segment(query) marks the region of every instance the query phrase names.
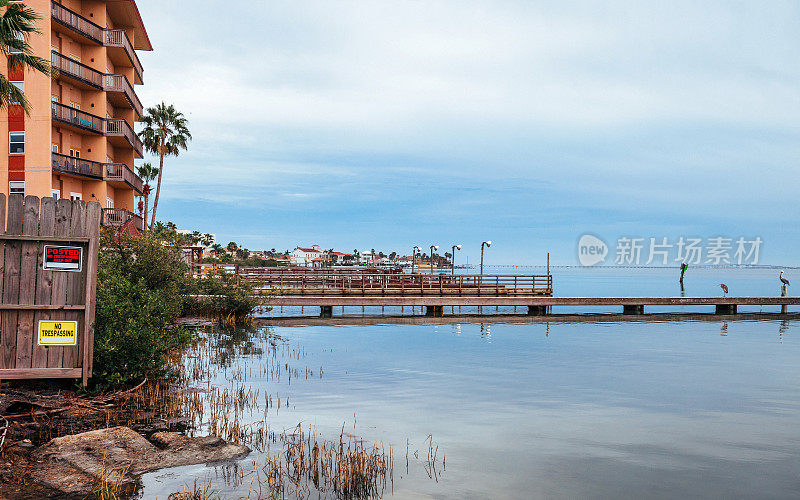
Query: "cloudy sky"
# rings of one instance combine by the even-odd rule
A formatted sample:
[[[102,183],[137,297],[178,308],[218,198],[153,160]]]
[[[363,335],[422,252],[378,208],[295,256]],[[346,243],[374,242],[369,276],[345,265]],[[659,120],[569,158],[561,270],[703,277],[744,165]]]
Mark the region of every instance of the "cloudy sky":
[[[314,243],[343,250],[372,248],[409,253],[412,246],[465,244],[461,259],[478,260],[481,240],[495,241],[486,258],[495,263],[541,264],[549,250],[555,263],[576,264],[576,243],[583,233],[594,233],[613,245],[618,237],[762,237],[762,263],[800,265],[800,3],[794,0],[761,2],[631,1],[381,1],[137,0],[156,51],[142,54],[146,85],[137,90],[146,106],[162,100],[174,104],[188,116],[195,137],[189,152],[167,164],[159,218],[176,222],[180,227],[216,233],[220,242],[240,241],[252,249],[285,249]]]

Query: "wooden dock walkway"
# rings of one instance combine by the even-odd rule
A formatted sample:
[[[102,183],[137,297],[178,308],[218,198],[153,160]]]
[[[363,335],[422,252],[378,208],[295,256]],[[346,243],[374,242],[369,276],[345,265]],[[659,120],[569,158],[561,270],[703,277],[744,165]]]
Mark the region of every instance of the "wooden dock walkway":
[[[366,307],[425,307],[429,316],[442,316],[444,307],[498,307],[502,306],[527,307],[529,316],[548,315],[557,307],[620,307],[622,313],[628,315],[643,315],[647,306],[714,306],[717,314],[736,314],[739,306],[781,306],[781,313],[787,313],[788,307],[800,305],[800,297],[728,297],[554,297],[553,275],[483,275],[407,273],[397,270],[366,269],[342,271],[325,269],[302,271],[249,268],[235,270],[240,278],[250,284],[267,306],[285,306],[320,307],[322,317],[331,317],[333,307],[361,306]]]
[[[547,315],[555,308],[566,306],[597,307],[620,307],[624,315],[644,315],[646,306],[714,306],[717,314],[736,314],[739,306],[800,306],[800,297],[571,297],[515,296],[387,296],[276,295],[265,297],[266,306],[291,306],[320,307],[322,316],[331,315],[333,307],[345,306],[388,307],[426,307],[427,314],[431,316],[442,316],[444,307],[482,307],[505,306],[527,307],[529,315]]]

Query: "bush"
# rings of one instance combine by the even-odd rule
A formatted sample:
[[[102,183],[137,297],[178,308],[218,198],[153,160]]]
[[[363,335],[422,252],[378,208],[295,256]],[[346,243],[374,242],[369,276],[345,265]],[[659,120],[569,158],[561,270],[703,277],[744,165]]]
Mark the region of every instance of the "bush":
[[[252,287],[247,283],[239,280],[238,276],[222,271],[218,271],[207,276],[196,280],[196,287],[198,298],[187,301],[185,308],[186,313],[208,316],[228,323],[241,322],[250,315],[258,303],[252,294]]]
[[[99,263],[95,328],[95,347],[94,382],[100,388],[115,387],[140,380],[146,376],[162,374],[166,368],[169,356],[187,345],[194,337],[188,330],[172,326],[183,310],[184,295],[192,289],[192,280],[187,274],[187,266],[181,261],[179,249],[150,234],[135,237],[104,232]]]
[[[250,315],[256,304],[250,293],[251,289],[234,275],[220,274],[200,279],[191,278],[187,265],[182,258],[181,241],[174,231],[164,228],[135,236],[107,231],[103,233],[99,260],[95,330],[94,383],[99,388],[109,388],[140,381],[147,375],[163,375],[167,368],[170,356],[184,349],[194,339],[194,334],[185,328],[174,326],[180,316],[187,313],[201,313],[229,322],[238,322]],[[197,300],[198,296],[208,296],[209,300]]]

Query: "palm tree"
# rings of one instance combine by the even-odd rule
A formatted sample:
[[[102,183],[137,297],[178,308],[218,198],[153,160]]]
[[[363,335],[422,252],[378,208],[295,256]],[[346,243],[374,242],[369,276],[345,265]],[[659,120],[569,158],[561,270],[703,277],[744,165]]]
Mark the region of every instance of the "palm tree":
[[[158,180],[151,221],[151,225],[155,223],[157,209],[159,201],[163,175],[164,157],[169,156],[178,156],[181,150],[187,150],[187,144],[193,138],[188,129],[188,122],[184,115],[176,110],[172,104],[168,106],[163,102],[157,106],[148,108],[141,120],[144,124],[144,128],[139,134],[147,151],[159,156],[159,165]]]
[[[144,230],[148,229],[147,219],[149,214],[149,197],[151,190],[150,182],[156,178],[159,173],[159,169],[153,167],[151,163],[147,162],[140,165],[137,169],[137,174],[144,182],[143,190],[144,200]]]
[[[27,7],[23,4],[13,3],[8,0],[0,0],[0,10],[7,7],[0,19],[0,53],[8,58],[8,72],[29,68],[49,76],[51,72],[50,63],[45,59],[34,55],[33,51],[28,42],[30,35],[42,33],[35,24],[40,18],[33,9]],[[5,108],[11,105],[21,105],[26,113],[30,114],[30,103],[21,89],[10,83],[7,76],[0,74],[0,108]]]
[[[209,233],[205,233],[202,237],[201,242],[204,246],[208,247],[214,243],[214,237],[213,235]]]
[[[218,243],[214,243],[211,247],[211,253],[212,253],[217,256],[221,255],[225,253],[225,249],[219,244]]]

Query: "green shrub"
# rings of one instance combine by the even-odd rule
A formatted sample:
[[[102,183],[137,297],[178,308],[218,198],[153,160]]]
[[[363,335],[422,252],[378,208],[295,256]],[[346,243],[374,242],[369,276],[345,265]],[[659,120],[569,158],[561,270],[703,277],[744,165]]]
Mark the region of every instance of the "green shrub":
[[[240,322],[249,317],[253,310],[258,304],[252,293],[252,287],[247,283],[241,280],[235,275],[222,271],[218,271],[207,276],[196,280],[196,288],[198,297],[186,303],[185,312],[195,314],[207,316],[227,322]]]
[[[185,293],[193,291],[193,283],[181,258],[179,248],[150,234],[133,237],[104,232],[99,263],[95,331],[94,383],[101,388],[115,387],[139,380],[148,375],[158,375],[164,372],[170,355],[186,347],[194,336],[189,330],[172,326],[183,311]]]
[[[237,322],[249,316],[256,305],[249,287],[234,275],[221,273],[200,279],[192,278],[182,257],[180,240],[173,231],[163,230],[143,233],[135,237],[108,231],[103,233],[99,263],[95,331],[94,384],[100,389],[116,387],[141,380],[148,375],[158,376],[165,374],[170,356],[184,349],[195,337],[188,329],[174,326],[180,316],[188,313],[203,314],[229,322]],[[199,300],[196,296],[204,296],[208,299]]]

